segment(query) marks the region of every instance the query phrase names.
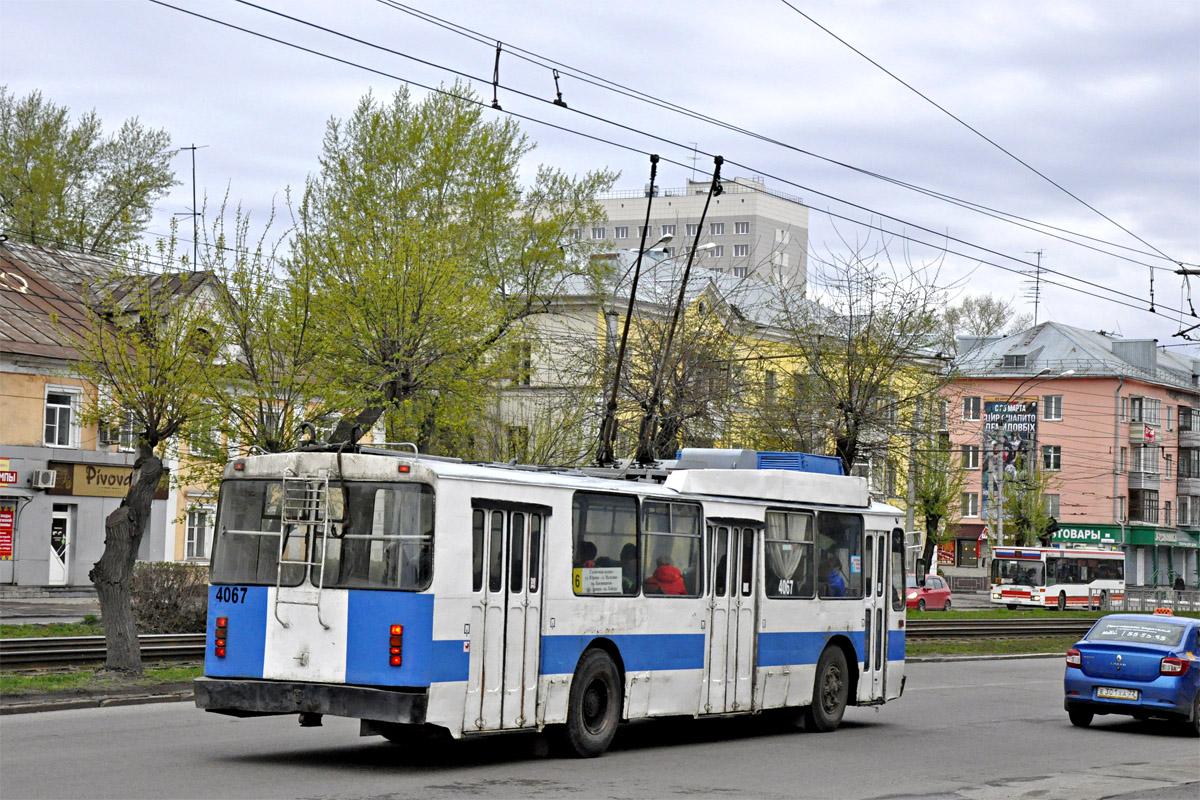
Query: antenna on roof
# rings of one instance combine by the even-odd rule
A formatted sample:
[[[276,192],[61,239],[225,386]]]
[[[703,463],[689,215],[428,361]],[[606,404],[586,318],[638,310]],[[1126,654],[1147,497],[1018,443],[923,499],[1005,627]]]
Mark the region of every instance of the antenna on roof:
[[[198,270],[198,222],[200,214],[197,205],[196,168],[196,150],[208,147],[207,145],[197,146],[193,144],[187,147],[180,147],[178,152],[191,151],[192,174],[192,196],[193,202],[191,212],[176,212],[173,216],[191,216],[193,220],[193,261],[191,266],[193,271]]]

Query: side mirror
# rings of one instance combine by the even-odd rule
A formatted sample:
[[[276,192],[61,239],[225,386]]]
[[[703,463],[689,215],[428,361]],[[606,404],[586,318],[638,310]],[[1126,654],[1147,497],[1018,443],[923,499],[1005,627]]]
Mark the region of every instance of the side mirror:
[[[927,569],[925,561],[922,557],[916,560],[916,579],[919,586],[925,586],[925,577],[927,573]]]

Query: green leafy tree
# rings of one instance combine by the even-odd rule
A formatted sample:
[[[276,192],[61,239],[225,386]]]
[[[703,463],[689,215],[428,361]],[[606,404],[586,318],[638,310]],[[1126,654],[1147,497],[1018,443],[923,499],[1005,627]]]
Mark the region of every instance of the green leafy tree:
[[[496,385],[512,369],[502,354],[519,321],[544,312],[568,280],[586,278],[592,270],[588,245],[570,231],[603,216],[593,196],[611,187],[616,175],[603,169],[576,179],[542,166],[528,189],[519,184],[520,161],[533,147],[511,119],[486,121],[468,86],[457,84],[417,102],[402,88],[386,104],[367,94],[345,122],[333,118],[328,124],[318,173],[310,178],[299,206],[288,280],[312,285],[314,318],[321,336],[326,390],[330,404],[353,411],[342,418],[331,436],[336,441],[350,441],[354,428],[370,429],[387,413],[388,436],[417,442],[423,449],[451,451],[466,440],[486,397],[494,401]]]
[[[1045,496],[1058,485],[1057,476],[1052,472],[1034,468],[1018,472],[1016,476],[1006,478],[1003,487],[1003,505],[1005,516],[1005,539],[1020,546],[1037,546],[1048,536],[1047,531],[1052,521]]]
[[[131,584],[138,549],[150,518],[152,499],[164,477],[163,448],[200,410],[213,350],[211,309],[205,300],[207,276],[193,272],[149,274],[118,268],[109,282],[86,287],[85,332],[68,336],[80,356],[77,372],[98,389],[84,409],[84,418],[102,423],[119,419],[131,428],[137,443],[131,484],[119,507],[105,519],[105,550],[88,575],[98,592],[107,645],[107,669],[140,674],[141,658],[131,600]],[[176,241],[174,235],[159,243],[156,256],[163,263],[173,263]]]
[[[143,126],[136,118],[126,120],[114,134],[104,137],[101,122],[93,110],[71,124],[68,109],[44,99],[37,90],[19,99],[0,86],[0,224],[8,235],[31,243],[102,255],[122,252],[135,241],[151,217],[154,203],[177,183],[171,164],[172,151],[168,133]]]
[[[925,447],[917,449],[915,489],[915,514],[923,520],[925,531],[921,560],[927,571],[934,565],[934,547],[949,544],[953,530],[953,522],[958,515],[961,493],[965,484],[966,476],[959,461],[950,450],[948,444],[929,442]]]

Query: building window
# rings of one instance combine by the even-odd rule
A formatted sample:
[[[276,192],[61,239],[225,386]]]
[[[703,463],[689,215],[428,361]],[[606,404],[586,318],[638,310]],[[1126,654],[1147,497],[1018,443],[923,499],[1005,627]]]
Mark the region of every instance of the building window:
[[[582,240],[582,230],[579,228],[572,228],[570,231],[570,235],[572,239],[578,240]]]
[[[1129,414],[1129,398],[1122,396],[1120,406],[1120,420],[1123,422],[1128,420]]]
[[[1178,478],[1200,478],[1200,448],[1179,448]]]
[[[45,398],[44,444],[49,447],[63,447],[78,448],[80,444],[79,407],[81,394],[76,390],[57,388],[48,388]]]
[[[733,255],[736,257],[749,257],[749,245],[743,244],[733,245]]]
[[[978,541],[969,539],[960,539],[956,541],[956,566],[963,567],[978,567]]]
[[[616,226],[614,229],[614,238],[621,239],[628,238],[629,234],[629,230],[628,226]]]
[[[772,255],[772,263],[776,266],[783,268],[788,268],[790,265],[790,254],[777,252]]]
[[[638,237],[646,236],[647,237],[653,237],[653,225],[650,226],[637,226],[637,233]]]
[[[764,401],[769,405],[774,404],[776,399],[777,385],[777,372],[770,370],[766,370],[764,374]]]
[[[1042,464],[1044,469],[1054,471],[1061,470],[1061,446],[1042,446]]]
[[[790,242],[790,231],[783,229],[776,229],[775,242],[786,247]]]
[[[1189,497],[1185,495],[1180,495],[1177,500],[1178,506],[1178,522],[1180,526],[1186,526],[1190,525],[1189,508]]]
[[[111,422],[101,422],[98,427],[98,439],[101,446],[116,444],[119,452],[132,452],[136,450],[137,439],[135,415],[132,410],[121,410],[118,414],[118,420]]]
[[[724,235],[724,222],[715,222],[710,224],[710,235],[716,236],[720,235]]]
[[[1157,474],[1159,471],[1159,448],[1154,445],[1142,445],[1134,449],[1134,458],[1132,468],[1133,472]]]
[[[750,223],[747,221],[743,222],[735,222],[735,234],[750,234]]]
[[[1164,452],[1163,457],[1164,462],[1163,477],[1168,480],[1172,478],[1172,458],[1170,454]]]
[[[981,417],[981,398],[977,396],[972,397],[963,397],[963,408],[962,419],[969,421],[978,421]]]
[[[1185,406],[1178,407],[1178,427],[1181,432],[1186,431],[1190,432],[1192,429],[1192,408]]]
[[[1062,395],[1048,395],[1043,397],[1043,420],[1050,421],[1062,421]]]
[[[977,517],[979,513],[979,497],[978,493],[972,492],[963,492],[961,496],[961,517]]]
[[[1163,513],[1162,524],[1169,526],[1172,524],[1172,505],[1171,501],[1163,501]]]
[[[947,400],[943,398],[939,398],[936,405],[937,423],[937,427],[939,431],[943,431],[948,430],[948,410],[949,404]]]
[[[661,226],[661,232],[663,236],[669,235],[674,236],[676,233],[676,224],[665,224]]]
[[[515,345],[513,356],[514,358],[512,380],[513,385],[527,387],[531,385],[532,369],[532,346],[530,342],[520,342]]]
[[[1159,499],[1157,490],[1146,490],[1131,489],[1129,493],[1129,509],[1130,521],[1157,524],[1159,521]]]
[[[686,236],[691,237],[696,237],[698,230],[698,224],[694,223],[687,223],[686,226]]]
[[[1130,422],[1156,425],[1160,424],[1161,406],[1161,399],[1146,397],[1131,397],[1130,402]]]
[[[507,456],[509,460],[515,460],[519,462],[528,462],[529,431],[526,426],[515,425],[506,427],[506,434]]]
[[[666,257],[670,257],[674,256],[677,250],[675,247],[664,247],[663,252]]]
[[[1124,522],[1127,520],[1126,509],[1126,498],[1122,496],[1117,498],[1117,522]]]
[[[718,245],[708,250],[709,257],[724,257],[724,246]]]
[[[1172,407],[1168,406],[1163,409],[1165,416],[1165,426],[1168,431],[1173,430],[1173,411]]]
[[[1022,368],[1026,366],[1026,360],[1027,358],[1025,354],[1009,354],[1003,356],[1003,366],[1007,368]]]
[[[1121,447],[1119,451],[1118,468],[1118,472],[1122,473],[1126,472],[1128,463],[1128,447]]]
[[[188,513],[187,518],[186,534],[185,557],[190,560],[199,559],[207,559],[211,542],[212,527],[215,515],[215,507],[206,505],[193,507]]]
[[[747,277],[748,271],[747,267],[733,267],[731,271],[733,276],[739,278],[743,278]]]
[[[606,238],[606,229],[603,227],[593,227],[591,230],[591,238],[594,240],[602,240]]]
[[[1060,515],[1060,495],[1056,494],[1045,494],[1044,496],[1047,514],[1056,519],[1058,519]]]
[[[974,470],[980,468],[980,446],[964,444],[962,447],[962,454],[961,456],[963,469]]]

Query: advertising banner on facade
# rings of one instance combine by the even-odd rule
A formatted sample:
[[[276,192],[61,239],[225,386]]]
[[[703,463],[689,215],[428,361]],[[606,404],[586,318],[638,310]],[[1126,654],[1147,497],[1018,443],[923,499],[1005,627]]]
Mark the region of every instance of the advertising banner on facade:
[[[982,473],[981,514],[984,519],[996,519],[993,504],[999,491],[999,482],[1012,479],[1035,468],[1038,414],[1038,401],[1034,396],[1008,399],[985,398],[983,406],[983,434],[981,468]]]
[[[13,541],[15,518],[15,504],[0,504],[0,561],[11,561],[13,556]]]

